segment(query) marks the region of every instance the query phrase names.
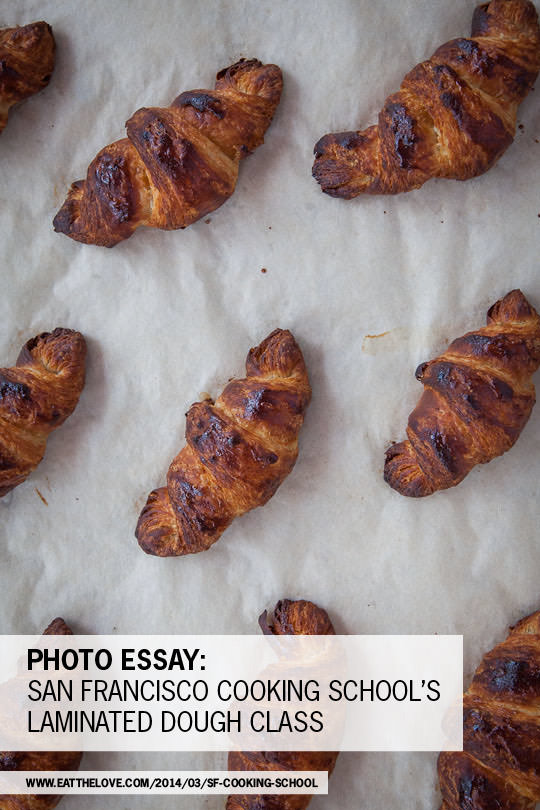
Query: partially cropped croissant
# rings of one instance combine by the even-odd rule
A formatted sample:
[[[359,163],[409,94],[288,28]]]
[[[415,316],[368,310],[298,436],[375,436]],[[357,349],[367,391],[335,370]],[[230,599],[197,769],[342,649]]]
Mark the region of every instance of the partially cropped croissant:
[[[415,497],[424,496],[460,483],[475,465],[488,462],[511,448],[518,438],[530,415],[535,402],[535,388],[530,378],[540,365],[540,317],[519,290],[514,290],[493,305],[487,313],[487,326],[456,339],[441,356],[418,367],[416,376],[426,388],[415,410],[410,414],[407,431],[408,440],[392,446],[387,450],[384,479],[401,494]]]
[[[25,480],[42,459],[49,434],[64,422],[75,408],[84,384],[86,348],[85,340],[80,333],[68,329],[58,328],[50,333],[43,333],[28,341],[22,348],[15,367],[0,369],[0,498]]]
[[[327,195],[349,199],[362,193],[377,194],[393,194],[418,188],[433,176],[465,180],[482,174],[495,163],[513,141],[518,105],[531,89],[540,69],[540,29],[534,4],[528,0],[492,0],[476,8],[473,18],[471,39],[454,39],[441,46],[430,59],[418,65],[406,75],[398,92],[388,97],[380,114],[378,124],[360,132],[353,131],[328,134],[316,143],[313,174]]]
[[[328,771],[328,776],[332,773],[338,756],[337,752],[298,752],[294,751],[280,752],[247,752],[235,751],[228,754],[228,770],[233,771],[290,771]],[[326,612],[313,603],[305,600],[293,601],[286,599],[278,602],[274,610],[273,622],[269,620],[266,611],[260,616],[259,623],[264,633],[279,635],[289,634],[298,635],[332,635],[335,631]],[[312,797],[308,795],[255,795],[230,795],[227,801],[226,810],[305,810]]]
[[[136,533],[139,543],[145,552],[160,556],[182,555],[206,550],[218,539],[234,518],[267,502],[293,468],[298,454],[298,436],[311,395],[311,391],[301,351],[290,331],[277,329],[258,346],[249,351],[246,361],[246,378],[230,381],[215,403],[209,400],[193,404],[187,414],[186,431],[187,446],[174,459],[168,471],[167,486],[151,493],[138,521]]]
[[[0,771],[73,771],[78,769],[82,756],[80,752],[0,752]],[[57,805],[60,800],[61,796],[47,795],[19,794],[15,795],[0,795],[0,810],[49,810]],[[72,631],[61,618],[57,618],[44,630],[44,635],[71,635]]]
[[[45,88],[49,82],[54,67],[55,45],[51,27],[45,22],[41,21],[22,26],[0,30],[0,132],[6,127],[10,107]]]
[[[444,752],[439,755],[438,771],[443,802],[440,810],[534,810],[540,798],[540,612],[536,612],[513,627],[507,639],[485,655],[464,698],[463,752]]]
[[[195,90],[182,93],[167,108],[141,108],[126,122],[127,137],[104,148],[89,166],[86,181],[78,181],[73,184],[63,205],[54,220],[54,229],[80,242],[110,247],[127,238],[141,225],[170,230],[186,227],[220,206],[231,196],[235,188],[240,160],[261,144],[279,102],[282,88],[282,76],[279,67],[253,60],[242,60],[218,73],[214,90]]]

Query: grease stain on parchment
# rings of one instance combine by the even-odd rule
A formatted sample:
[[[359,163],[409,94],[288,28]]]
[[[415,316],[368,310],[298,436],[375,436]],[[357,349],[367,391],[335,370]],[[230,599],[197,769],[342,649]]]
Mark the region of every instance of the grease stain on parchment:
[[[404,340],[408,339],[410,332],[404,327],[397,327],[378,334],[368,334],[364,336],[362,344],[362,351],[370,355],[395,351],[399,349],[402,345]]]
[[[418,347],[432,347],[431,356],[435,357],[440,352],[444,350],[449,343],[447,336],[448,331],[446,326],[434,324],[433,326],[398,327],[376,334],[366,334],[363,339],[361,350],[367,354],[374,356],[380,354],[402,351],[405,345],[412,345]]]
[[[35,490],[37,494],[45,506],[48,506],[48,503],[44,496],[42,494],[37,487],[34,487]]]

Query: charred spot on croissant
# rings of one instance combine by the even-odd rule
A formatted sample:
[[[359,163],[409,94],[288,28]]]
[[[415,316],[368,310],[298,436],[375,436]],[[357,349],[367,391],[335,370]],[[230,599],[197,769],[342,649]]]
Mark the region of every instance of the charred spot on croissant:
[[[167,131],[163,122],[158,119],[151,122],[150,127],[143,133],[143,138],[149,145],[155,158],[173,178],[178,179],[182,169],[186,157],[193,148],[190,142],[184,138],[178,138],[176,144]]]
[[[473,810],[476,806],[476,801],[481,794],[485,791],[486,781],[483,776],[475,775],[461,778],[458,786],[459,802],[458,806],[464,810]]]
[[[21,74],[13,68],[7,63],[5,59],[0,59],[0,79],[8,78],[9,79],[21,79]]]
[[[0,770],[6,771],[19,769],[18,768],[23,756],[21,752],[0,752]]]
[[[25,384],[11,381],[0,372],[0,399],[9,396],[26,400],[30,399],[30,388]]]
[[[493,691],[509,692],[517,695],[527,693],[534,684],[537,689],[540,684],[540,671],[532,669],[528,661],[514,660],[501,661],[500,665],[493,671],[489,684]]]
[[[221,100],[207,93],[201,91],[183,92],[176,100],[174,104],[180,107],[191,106],[198,112],[202,113],[209,111],[220,119],[224,119],[225,113]]]
[[[17,460],[11,456],[4,452],[0,451],[0,470],[9,470],[14,469],[17,465]]]
[[[129,188],[129,181],[126,175],[126,164],[124,158],[103,152],[95,168],[95,173],[97,182],[96,186],[99,196],[106,201],[107,207],[114,220],[119,223],[127,221],[130,217],[131,210]]]
[[[446,436],[436,429],[429,434],[429,440],[437,456],[444,466],[449,472],[453,473],[457,472],[456,458],[448,444]]]
[[[399,165],[403,168],[409,168],[413,166],[412,161],[414,154],[414,148],[416,140],[414,127],[416,122],[408,113],[403,104],[391,103],[387,105],[387,111],[390,115],[391,123],[391,129],[394,135],[394,143],[395,151],[399,159]]]
[[[513,389],[507,383],[502,380],[498,378],[493,378],[491,384],[499,398],[505,401],[513,400]]]
[[[456,44],[460,51],[457,57],[459,61],[468,61],[470,65],[472,72],[480,73],[488,77],[492,75],[494,66],[494,60],[479,46],[478,42],[472,39],[457,39]]]
[[[417,380],[421,381],[423,377],[424,373],[426,369],[429,364],[428,362],[425,362],[420,364],[417,368],[415,372],[415,376]]]

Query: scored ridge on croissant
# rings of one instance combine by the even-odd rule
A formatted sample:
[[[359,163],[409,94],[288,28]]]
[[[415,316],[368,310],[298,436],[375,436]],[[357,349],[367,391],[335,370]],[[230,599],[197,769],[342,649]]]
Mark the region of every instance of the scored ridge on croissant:
[[[330,777],[337,759],[338,752],[302,751],[273,752],[233,751],[228,754],[228,770],[233,771],[327,771]],[[326,611],[309,601],[282,599],[276,605],[271,619],[265,610],[258,620],[264,634],[284,635],[333,635],[335,631]],[[305,810],[311,799],[312,795],[286,794],[276,795],[232,794],[228,798],[225,810]]]
[[[398,92],[388,97],[379,116],[378,124],[361,131],[340,132],[326,135],[316,143],[313,174],[325,193],[348,200],[360,194],[394,194],[418,188],[433,176],[464,180],[480,175],[492,167],[512,142],[515,134],[518,105],[531,89],[540,69],[540,30],[536,9],[530,0],[492,0],[477,7],[473,17],[471,38],[454,39],[441,46],[430,59],[417,65],[405,77]]]
[[[534,810],[540,799],[540,726],[538,708],[540,700],[540,612],[535,612],[511,628],[508,638],[485,655],[464,698],[463,715],[463,752],[441,752],[438,762],[438,772],[442,797],[441,810]]]
[[[52,332],[39,334],[24,345],[14,367],[0,369],[0,497],[5,495],[24,480],[42,459],[49,434],[63,423],[75,408],[84,385],[86,348],[85,340],[80,333],[69,329],[57,328]]]
[[[73,771],[78,769],[82,758],[82,752],[63,752],[59,751],[49,752],[40,751],[36,752],[0,752],[0,771]],[[0,810],[50,810],[56,806],[60,800],[62,796],[41,794],[37,795],[27,794],[14,794],[10,795],[0,795]],[[43,635],[72,635],[72,631],[62,618],[55,618],[44,631]]]
[[[289,330],[276,329],[258,346],[249,351],[246,361],[246,378],[232,380],[215,402],[209,400],[193,404],[186,415],[186,445],[171,463],[167,477],[167,486],[151,493],[138,521],[136,536],[144,552],[160,556],[184,555],[208,549],[236,517],[266,503],[293,468],[298,454],[298,435],[312,394],[302,353]]]
[[[240,160],[262,144],[280,98],[282,87],[282,75],[279,67],[253,59],[240,61],[218,72],[214,90],[195,90],[182,93],[166,108],[140,108],[126,123],[127,137],[113,143],[101,150],[89,166],[86,181],[75,181],[53,223],[55,231],[63,233],[80,242],[110,247],[127,238],[141,225],[170,230],[186,227],[222,205],[232,194],[236,185]]]
[[[384,473],[385,481],[403,495],[419,497],[459,484],[476,464],[486,463],[510,449],[518,438],[530,415],[535,402],[535,389],[530,377],[540,367],[540,317],[520,290],[513,290],[491,307],[487,314],[487,326],[456,339],[442,355],[417,367],[416,376],[425,388],[418,404],[409,417],[407,430],[408,440],[391,446],[387,451]]]
[[[24,26],[8,28],[0,30],[0,134],[6,126],[10,107],[45,88],[49,82],[54,67],[55,53],[55,43],[50,25],[43,21],[39,21]]]

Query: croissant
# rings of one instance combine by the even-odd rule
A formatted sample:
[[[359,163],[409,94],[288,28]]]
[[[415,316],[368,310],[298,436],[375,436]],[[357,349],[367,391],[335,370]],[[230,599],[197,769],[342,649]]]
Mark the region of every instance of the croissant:
[[[540,697],[540,610],[520,621],[510,632],[507,639],[485,655],[464,698],[463,717],[463,752],[444,752],[439,755],[438,771],[443,802],[440,810],[534,810],[540,799],[540,721],[538,712]]]
[[[440,47],[429,60],[421,63],[406,75],[398,92],[388,97],[380,114],[378,124],[360,132],[343,132],[325,135],[316,145],[313,172],[323,191],[331,196],[349,199],[362,193],[377,194],[393,194],[418,188],[433,176],[466,180],[486,172],[502,155],[514,139],[518,106],[531,89],[540,69],[540,29],[534,5],[528,0],[492,0],[477,7],[473,17],[471,39],[453,39]]]
[[[73,771],[78,769],[82,756],[82,752],[0,752],[0,771]],[[16,794],[18,795],[0,795],[0,810],[49,810],[57,805],[62,796],[46,795]],[[72,631],[61,618],[57,618],[44,630],[44,635],[71,635]]]
[[[232,194],[235,188],[240,160],[261,144],[279,102],[282,88],[282,75],[279,67],[253,59],[241,61],[217,73],[215,90],[195,90],[182,93],[167,108],[141,108],[126,122],[127,138],[117,141],[101,150],[89,167],[86,181],[75,181],[53,223],[55,231],[63,233],[80,242],[110,247],[127,238],[141,225],[170,230],[186,227],[222,205]]]
[[[10,107],[45,88],[49,82],[54,66],[55,44],[51,28],[44,20],[23,26],[0,30],[0,134],[6,125]]]
[[[329,777],[333,770],[338,756],[337,752],[298,752],[294,751],[280,752],[243,752],[235,751],[228,754],[228,770],[233,771],[313,771],[317,770],[328,771]],[[289,634],[318,635],[331,635],[335,632],[327,613],[312,602],[303,600],[293,601],[286,599],[278,602],[274,610],[273,621],[269,621],[266,610],[260,617],[259,623],[264,633],[279,635]],[[225,810],[305,810],[311,799],[311,795],[229,795]]]
[[[206,550],[218,539],[234,518],[266,503],[293,468],[298,454],[298,436],[311,395],[311,391],[301,351],[290,331],[277,329],[258,346],[249,350],[246,362],[246,378],[231,381],[215,402],[208,400],[193,404],[186,415],[186,445],[171,463],[167,478],[167,486],[151,492],[138,521],[136,536],[143,551],[159,556],[177,556]]]
[[[43,333],[28,341],[21,350],[15,367],[0,369],[0,498],[25,480],[42,459],[49,434],[66,420],[75,408],[84,384],[86,348],[85,341],[81,333],[57,327],[52,333]]]
[[[426,387],[417,406],[410,415],[407,430],[408,440],[393,445],[386,451],[384,480],[404,496],[420,497],[459,484],[476,464],[486,463],[510,449],[517,440],[529,417],[535,402],[535,388],[530,378],[540,365],[540,317],[519,290],[513,290],[491,307],[487,314],[487,326],[456,339],[441,356],[419,366],[414,375]]]

